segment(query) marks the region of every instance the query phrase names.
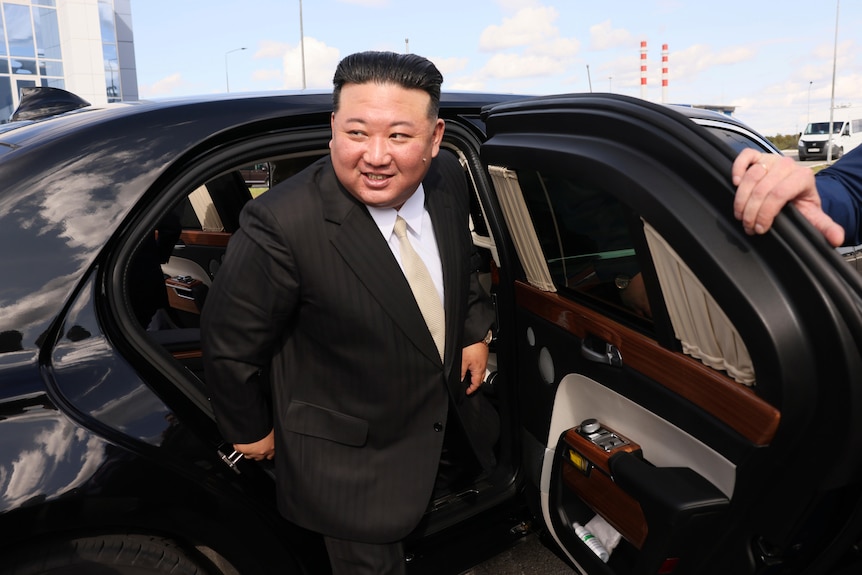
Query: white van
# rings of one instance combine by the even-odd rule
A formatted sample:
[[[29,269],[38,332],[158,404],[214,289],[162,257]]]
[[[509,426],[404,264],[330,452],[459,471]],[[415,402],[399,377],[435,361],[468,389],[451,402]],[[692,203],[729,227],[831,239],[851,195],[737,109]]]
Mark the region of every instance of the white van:
[[[809,123],[798,140],[798,159],[802,161],[812,159],[826,159],[828,150],[829,130],[830,121]],[[862,119],[845,120],[833,120],[832,152],[831,156],[833,160],[839,158],[845,153],[862,143]]]

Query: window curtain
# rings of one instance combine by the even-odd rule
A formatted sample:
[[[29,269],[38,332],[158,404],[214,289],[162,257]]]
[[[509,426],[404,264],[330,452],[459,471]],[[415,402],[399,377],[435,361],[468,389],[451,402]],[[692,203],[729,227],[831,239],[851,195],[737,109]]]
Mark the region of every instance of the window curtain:
[[[703,285],[694,275],[677,254],[652,226],[644,221],[644,229],[661,286],[663,295],[676,336],[682,344],[683,352],[698,359],[712,368],[725,371],[736,381],[747,386],[755,386],[755,376],[750,356],[736,329]]]

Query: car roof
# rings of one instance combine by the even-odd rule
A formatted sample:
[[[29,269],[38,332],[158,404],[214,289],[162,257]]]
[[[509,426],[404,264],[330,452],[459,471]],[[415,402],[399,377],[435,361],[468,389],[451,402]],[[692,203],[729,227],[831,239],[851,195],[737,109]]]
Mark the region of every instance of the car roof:
[[[314,110],[326,109],[331,111],[332,99],[331,91],[277,91],[197,95],[127,101],[97,105],[78,106],[65,108],[45,98],[38,102],[23,102],[12,116],[13,120],[0,125],[0,141],[6,139],[2,134],[45,121],[85,114],[92,120],[92,115],[136,114],[143,110],[166,109],[181,107],[209,106],[220,103],[243,102],[247,103],[251,100],[267,100],[288,103],[299,111],[303,108]],[[441,110],[480,107],[487,104],[528,97],[522,95],[499,93],[463,91],[443,91],[440,100]]]

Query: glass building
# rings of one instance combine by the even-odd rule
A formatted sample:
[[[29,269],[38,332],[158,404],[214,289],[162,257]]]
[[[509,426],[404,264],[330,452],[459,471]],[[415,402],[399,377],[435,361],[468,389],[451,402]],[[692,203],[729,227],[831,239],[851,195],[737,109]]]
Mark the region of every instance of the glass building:
[[[130,0],[0,0],[0,123],[6,122],[18,104],[21,88],[33,86],[48,86],[66,89],[94,104],[138,99]]]

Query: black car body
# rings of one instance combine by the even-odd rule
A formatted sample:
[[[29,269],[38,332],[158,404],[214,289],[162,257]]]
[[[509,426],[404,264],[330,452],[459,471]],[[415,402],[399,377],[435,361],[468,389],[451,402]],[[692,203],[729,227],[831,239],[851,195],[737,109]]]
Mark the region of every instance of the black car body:
[[[774,230],[762,237],[747,237],[732,215],[731,161],[742,146],[777,153],[767,141],[731,118],[695,109],[671,108],[617,95],[588,94],[535,98],[482,94],[444,94],[441,113],[447,123],[442,153],[457,154],[473,190],[472,234],[486,257],[481,270],[496,303],[498,328],[489,388],[503,423],[495,474],[435,500],[408,543],[411,573],[458,573],[476,559],[460,534],[481,524],[504,539],[525,508],[578,571],[589,574],[668,573],[821,573],[860,567],[854,548],[862,533],[860,392],[862,324],[859,277],[792,209],[778,219]],[[215,427],[200,363],[199,314],[243,204],[254,199],[239,170],[264,163],[272,185],[328,152],[330,94],[243,95],[89,107],[0,129],[0,232],[4,278],[0,286],[0,543],[10,573],[42,573],[46,564],[104,563],[98,548],[114,550],[118,566],[136,549],[209,574],[321,573],[327,569],[319,538],[288,523],[276,513],[271,466],[234,458]],[[575,536],[574,523],[608,526],[621,537],[606,564]],[[168,303],[148,325],[137,319],[155,292]],[[166,263],[153,250],[159,240],[170,239]],[[146,573],[174,572],[155,562]],[[639,307],[629,293],[643,283]]]

